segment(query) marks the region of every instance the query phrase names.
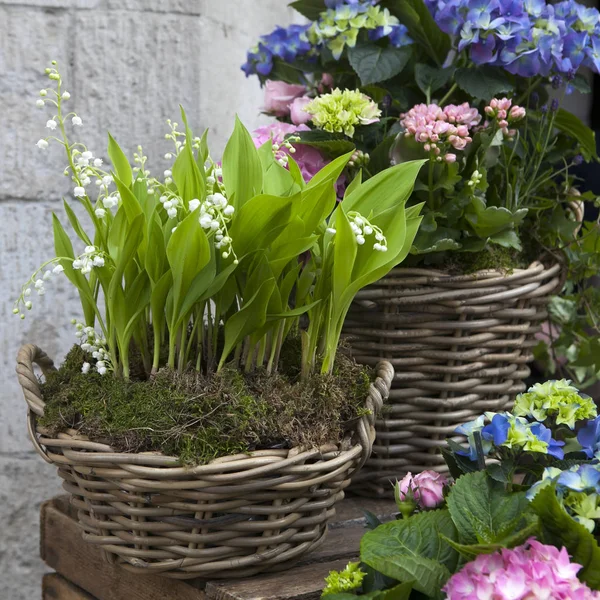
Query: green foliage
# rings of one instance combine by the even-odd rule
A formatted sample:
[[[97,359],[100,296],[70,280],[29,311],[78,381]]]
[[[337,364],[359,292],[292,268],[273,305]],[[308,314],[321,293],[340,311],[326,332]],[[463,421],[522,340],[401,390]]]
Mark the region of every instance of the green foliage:
[[[550,485],[539,490],[531,503],[533,510],[539,515],[542,525],[542,538],[545,543],[553,544],[559,547],[565,546],[572,558],[572,562],[583,566],[582,570],[578,573],[578,577],[592,588],[596,590],[600,589],[600,548],[596,539],[584,526],[578,523],[569,515],[557,499],[554,485]]]
[[[559,109],[555,118],[554,123],[557,128],[570,136],[575,138],[581,147],[584,158],[588,161],[598,158],[596,147],[595,133],[588,127],[575,115],[563,109]]]
[[[397,75],[404,69],[411,57],[412,52],[410,47],[397,48],[391,47],[384,48],[373,44],[374,45],[357,46],[348,50],[348,58],[351,65],[358,75],[363,86],[381,82],[388,80]]]
[[[413,582],[414,589],[434,598],[442,598],[440,590],[457,566],[459,555],[441,536],[453,540],[458,540],[457,531],[448,511],[439,510],[420,514],[410,518],[385,524],[370,532],[366,533],[361,541],[361,560],[385,575],[402,582]]]
[[[474,98],[487,100],[494,97],[514,91],[514,85],[506,71],[499,67],[494,67],[487,65],[482,65],[477,67],[467,68],[460,68],[456,70],[455,77],[456,82],[460,88],[470,96]]]

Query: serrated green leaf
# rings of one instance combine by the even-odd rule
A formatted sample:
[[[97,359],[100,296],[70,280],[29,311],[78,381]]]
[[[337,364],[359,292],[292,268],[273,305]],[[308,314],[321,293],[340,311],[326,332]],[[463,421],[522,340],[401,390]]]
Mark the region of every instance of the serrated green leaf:
[[[388,80],[397,75],[403,70],[408,63],[412,55],[412,50],[410,46],[396,48],[392,46],[384,47],[373,44],[367,44],[365,45],[358,45],[348,50],[348,58],[351,65],[358,75],[361,81],[362,85],[367,85],[377,83]]]
[[[384,575],[402,582],[414,581],[414,589],[434,598],[440,598],[443,585],[457,567],[459,555],[448,543],[441,538],[440,534],[451,540],[458,541],[457,531],[447,510],[437,510],[419,514],[410,518],[384,524],[365,534],[361,541],[361,560]]]
[[[483,65],[473,68],[460,68],[455,71],[455,80],[459,87],[468,94],[476,98],[484,100],[488,100],[502,93],[507,93],[514,90],[514,85],[506,71],[499,67],[494,67],[487,65]]]
[[[447,498],[447,505],[453,520],[459,532],[460,542],[464,544],[495,543],[498,539],[507,535],[505,528],[508,523],[512,523],[516,518],[524,517],[529,510],[528,503],[524,492],[508,493],[505,489],[504,485],[491,479],[484,470],[464,475],[457,480]]]
[[[296,0],[288,5],[305,17],[312,21],[314,21],[318,19],[321,13],[327,10],[324,0]]]
[[[330,158],[336,158],[351,153],[355,150],[355,144],[342,134],[330,133],[320,130],[312,130],[298,133],[300,140],[295,143],[309,146],[317,149],[322,152]]]
[[[445,68],[433,67],[427,64],[419,63],[415,67],[415,81],[420,90],[429,97],[436,91],[448,83],[455,70],[454,68]]]

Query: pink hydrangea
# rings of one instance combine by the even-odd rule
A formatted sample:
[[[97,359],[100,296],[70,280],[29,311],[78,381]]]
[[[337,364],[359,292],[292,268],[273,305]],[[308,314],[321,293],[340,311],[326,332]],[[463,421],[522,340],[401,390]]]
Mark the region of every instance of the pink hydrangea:
[[[277,121],[259,128],[252,133],[252,137],[255,145],[258,148],[271,139],[274,145],[279,145],[278,153],[289,155],[291,150],[286,146],[282,144],[287,136],[304,131],[308,131],[311,129],[304,124],[294,125]],[[295,151],[293,157],[300,169],[304,180],[308,181],[330,161],[323,156],[320,151],[313,147],[302,144],[292,145]],[[345,184],[346,180],[344,174],[337,180],[336,189],[338,197],[342,197],[345,189]]]
[[[571,562],[566,549],[558,550],[555,546],[544,545],[532,538],[525,544],[511,550],[507,549],[491,554],[482,554],[466,565],[449,579],[443,589],[449,600],[478,600],[485,598],[492,600],[532,600],[536,599],[555,600],[600,600],[600,592],[593,591],[576,577],[582,565]]]
[[[434,508],[439,505],[444,501],[444,489],[448,484],[448,480],[443,474],[432,471],[424,471],[414,476],[410,472],[397,484],[396,496],[400,502],[404,502],[409,494],[420,508]]]
[[[439,161],[444,160],[449,163],[455,162],[457,157],[450,149],[459,150],[464,150],[468,144],[472,142],[471,129],[477,126],[481,120],[481,116],[478,111],[467,103],[459,105],[449,105],[443,108],[435,104],[420,104],[415,106],[406,113],[401,115],[401,124],[405,130],[405,137],[413,137],[416,141],[424,144],[424,149]]]
[[[516,130],[510,126],[525,118],[526,114],[526,109],[517,105],[512,105],[512,100],[505,98],[499,99],[495,98],[491,100],[489,105],[485,107],[485,114],[496,120],[498,126],[505,137],[512,138],[516,134]]]

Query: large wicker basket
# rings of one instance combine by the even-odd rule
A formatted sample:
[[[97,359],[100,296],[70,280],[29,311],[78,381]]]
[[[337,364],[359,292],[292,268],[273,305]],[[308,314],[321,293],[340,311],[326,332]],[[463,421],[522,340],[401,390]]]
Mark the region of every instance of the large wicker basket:
[[[377,283],[359,292],[346,320],[345,333],[349,336],[357,361],[372,365],[383,359],[390,360],[396,372],[389,401],[376,423],[377,436],[372,456],[354,482],[352,491],[383,496],[392,495],[391,481],[407,473],[430,469],[444,473],[446,466],[439,450],[458,425],[475,418],[485,411],[501,411],[509,408],[516,394],[524,390],[524,380],[530,373],[527,363],[531,362],[536,333],[547,316],[546,307],[549,296],[561,287],[563,269],[557,264],[547,267],[537,261],[527,268],[510,271],[487,270],[468,275],[450,276],[446,273],[429,269],[397,268]]]
[[[48,356],[35,345],[26,345],[19,350],[17,372],[28,407],[28,427],[30,436],[39,454],[48,462],[56,465],[66,491],[70,493],[86,540],[101,547],[108,559],[135,573],[158,573],[175,578],[226,578],[246,576],[261,572],[289,568],[302,555],[314,549],[324,541],[328,519],[335,513],[334,504],[342,499],[351,477],[368,459],[375,435],[374,419],[389,391],[394,372],[389,362],[380,363],[366,402],[368,412],[357,423],[355,434],[340,445],[333,444],[312,449],[264,450],[216,459],[208,464],[191,468],[180,467],[177,459],[157,453],[128,454],[113,451],[111,447],[70,431],[51,438],[36,424],[36,417],[43,415],[45,406],[34,370],[34,362],[46,373],[54,368]]]

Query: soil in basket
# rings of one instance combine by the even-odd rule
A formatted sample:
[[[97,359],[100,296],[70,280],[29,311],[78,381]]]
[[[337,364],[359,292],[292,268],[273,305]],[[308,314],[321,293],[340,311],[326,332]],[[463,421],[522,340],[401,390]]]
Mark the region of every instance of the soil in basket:
[[[52,436],[67,429],[75,429],[95,440],[107,443],[116,450],[127,452],[160,451],[167,455],[178,456],[184,464],[203,464],[217,457],[264,448],[301,446],[308,447],[341,442],[354,423],[365,411],[364,404],[373,372],[357,364],[343,352],[339,352],[333,374],[328,376],[316,375],[305,381],[300,380],[295,348],[283,352],[279,373],[269,376],[263,369],[247,375],[231,368],[207,377],[191,369],[181,374],[166,368],[160,370],[152,381],[138,379],[127,382],[109,375],[83,374],[81,368],[86,356],[79,346],[74,346],[59,370],[49,375],[42,386],[42,394],[47,405],[40,423]]]

